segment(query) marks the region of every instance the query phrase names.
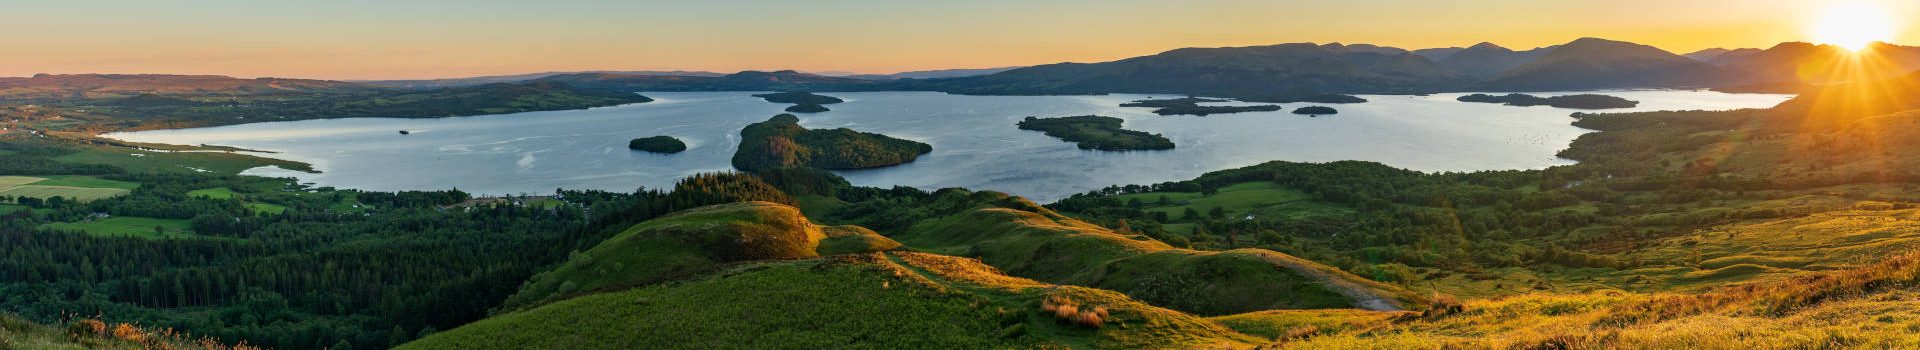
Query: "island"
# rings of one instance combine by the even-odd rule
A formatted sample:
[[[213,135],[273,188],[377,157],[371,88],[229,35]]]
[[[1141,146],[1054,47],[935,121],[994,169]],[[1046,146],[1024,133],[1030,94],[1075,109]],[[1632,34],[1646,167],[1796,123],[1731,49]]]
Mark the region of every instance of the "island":
[[[1541,97],[1518,93],[1501,96],[1485,94],[1474,94],[1458,97],[1457,101],[1483,103],[1499,103],[1514,106],[1536,106],[1543,105],[1560,108],[1581,109],[1606,109],[1629,108],[1637,106],[1638,102],[1614,96],[1591,94],[1583,94],[1547,97]]]
[[[1298,108],[1291,112],[1294,114],[1307,115],[1316,117],[1322,115],[1330,115],[1339,113],[1334,108],[1322,106],[1310,106]]]
[[[831,111],[826,107],[819,104],[798,104],[786,108],[785,111],[795,113],[817,113]]]
[[[1303,96],[1295,95],[1291,95],[1256,98],[1243,98],[1239,100],[1249,102],[1280,103],[1310,103],[1333,104],[1345,104],[1364,103],[1369,101],[1366,99],[1354,96],[1341,94],[1320,94]]]
[[[661,135],[642,138],[632,139],[628,145],[631,150],[636,150],[657,153],[677,153],[687,149],[686,143],[676,138],[669,136]]]
[[[1247,112],[1281,111],[1282,106],[1274,105],[1234,106],[1201,106],[1200,103],[1224,102],[1231,102],[1231,100],[1190,97],[1173,99],[1157,99],[1139,100],[1121,104],[1120,107],[1136,107],[1157,108],[1154,113],[1160,115],[1187,115],[1204,116],[1212,114],[1223,114]]]
[[[780,114],[767,121],[748,125],[741,132],[742,140],[732,159],[733,166],[743,171],[762,172],[785,168],[802,167],[836,170],[875,168],[896,165],[913,161],[920,155],[931,152],[932,147],[925,143],[895,138],[880,134],[859,132],[847,128],[811,130],[799,125],[797,116],[790,114]]]
[[[400,130],[397,132],[401,135],[409,135],[410,133],[410,131],[406,130]]]
[[[803,104],[813,104],[817,105],[832,104],[844,102],[844,100],[829,96],[819,95],[807,92],[778,92],[776,93],[757,94],[753,96],[762,98],[769,102],[776,103]]]
[[[1176,148],[1174,143],[1161,135],[1122,128],[1123,119],[1118,118],[1093,115],[1050,118],[1027,117],[1017,124],[1019,129],[1041,131],[1046,135],[1077,143],[1080,149],[1111,151],[1150,150],[1163,150]]]

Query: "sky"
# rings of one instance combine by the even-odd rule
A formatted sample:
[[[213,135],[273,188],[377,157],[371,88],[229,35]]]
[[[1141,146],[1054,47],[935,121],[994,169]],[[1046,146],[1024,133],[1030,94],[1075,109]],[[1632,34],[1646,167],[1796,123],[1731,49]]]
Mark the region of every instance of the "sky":
[[[1367,43],[1408,48],[1466,46],[1486,41],[1517,49],[1560,44],[1583,36],[1640,42],[1679,53],[1714,47],[1768,47],[1783,41],[1812,41],[1809,28],[1823,10],[1838,2],[1870,3],[1897,18],[1920,18],[1920,6],[1897,0],[1467,0],[1433,1],[1342,0],[1338,1],[1274,0],[1025,0],[920,1],[904,0],[702,0],[694,1],[526,0],[413,1],[147,0],[0,0],[0,46],[0,76],[26,76],[38,73],[154,73],[346,79],[408,79],[585,70],[697,70],[723,72],[784,69],[870,73],[1106,61],[1186,47],[1248,46],[1295,42]],[[1888,39],[1895,43],[1920,44],[1920,33],[1903,26]]]

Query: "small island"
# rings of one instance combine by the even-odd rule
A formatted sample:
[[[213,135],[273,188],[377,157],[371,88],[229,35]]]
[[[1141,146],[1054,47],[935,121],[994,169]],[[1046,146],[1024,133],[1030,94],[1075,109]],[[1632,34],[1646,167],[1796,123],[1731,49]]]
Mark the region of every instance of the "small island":
[[[775,93],[757,94],[753,96],[762,98],[769,102],[776,103],[798,104],[801,105],[810,104],[819,105],[832,104],[844,102],[844,100],[829,96],[819,95],[807,92],[779,92]]]
[[[397,132],[401,135],[410,135],[410,131],[406,130],[400,130]]]
[[[1518,93],[1501,96],[1485,94],[1474,94],[1458,97],[1457,101],[1483,103],[1499,103],[1514,106],[1537,106],[1544,105],[1559,108],[1582,109],[1606,109],[1629,108],[1637,106],[1638,102],[1614,96],[1591,94],[1583,94],[1547,97],[1541,97]]]
[[[663,135],[632,139],[629,144],[630,150],[636,150],[657,153],[677,153],[687,149],[686,143],[676,138],[669,136]]]
[[[1310,103],[1333,104],[1345,104],[1364,103],[1369,101],[1366,99],[1350,95],[1336,94],[1321,94],[1317,95],[1308,95],[1302,96],[1294,95],[1256,98],[1242,98],[1241,101],[1252,102],[1275,103]]]
[[[810,130],[798,124],[798,117],[791,114],[780,114],[764,122],[751,124],[742,129],[740,146],[732,159],[733,166],[743,171],[762,172],[784,168],[805,167],[833,170],[863,169],[890,166],[913,161],[920,155],[931,152],[932,146],[924,143],[895,138],[880,134],[860,132],[845,128],[818,130]]]
[[[1158,108],[1154,113],[1160,115],[1187,115],[1204,116],[1212,114],[1223,114],[1247,112],[1261,112],[1282,110],[1282,106],[1274,105],[1236,106],[1201,106],[1200,103],[1221,102],[1231,102],[1231,100],[1213,99],[1190,97],[1172,99],[1158,99],[1140,100],[1121,104],[1120,107],[1135,107]]]
[[[1315,117],[1323,115],[1330,115],[1339,113],[1334,108],[1322,106],[1310,106],[1298,108],[1291,112],[1294,114],[1307,115]]]
[[[1050,136],[1077,143],[1080,149],[1111,151],[1144,150],[1163,150],[1176,148],[1174,143],[1161,135],[1121,128],[1123,120],[1118,118],[1092,115],[1052,118],[1028,117],[1018,123],[1018,129],[1041,131]]]
[[[798,104],[786,108],[785,111],[795,113],[817,113],[831,111],[826,107],[819,104]]]

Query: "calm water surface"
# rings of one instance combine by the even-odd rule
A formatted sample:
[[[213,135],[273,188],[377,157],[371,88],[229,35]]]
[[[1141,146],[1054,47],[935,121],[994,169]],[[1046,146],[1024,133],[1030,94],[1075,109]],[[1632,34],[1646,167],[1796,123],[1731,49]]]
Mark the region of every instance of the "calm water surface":
[[[847,101],[824,113],[800,116],[808,128],[845,127],[929,143],[935,150],[912,163],[888,168],[839,172],[855,184],[864,186],[961,187],[1003,191],[1045,202],[1114,184],[1142,184],[1189,179],[1206,172],[1280,160],[1307,162],[1366,160],[1420,171],[1461,171],[1540,168],[1571,163],[1554,155],[1586,130],[1571,126],[1573,110],[1457,102],[1458,93],[1423,96],[1363,96],[1369,103],[1337,105],[1338,115],[1311,118],[1282,111],[1206,116],[1157,116],[1148,109],[1117,106],[1147,95],[1071,96],[968,96],[921,92],[830,93]],[[639,187],[662,188],[691,173],[729,170],[740,128],[780,113],[787,105],[765,102],[748,92],[706,92],[698,93],[645,93],[657,102],[583,110],[435,119],[361,118],[262,123],[205,128],[108,134],[128,141],[222,145],[279,152],[265,156],[308,162],[324,173],[310,174],[270,168],[249,169],[245,174],[295,177],[318,185],[384,191],[456,188],[478,194],[547,194],[557,188],[629,191]],[[1084,151],[1070,143],[1014,127],[1025,116],[1055,117],[1091,114],[1124,118],[1126,128],[1162,134],[1176,142],[1175,150],[1132,152]],[[1787,95],[1725,94],[1701,91],[1609,91],[1613,95],[1641,102],[1640,107],[1621,111],[1762,108],[1787,100]],[[631,138],[668,134],[689,143],[688,151],[667,156],[626,149]],[[1286,104],[1287,110],[1309,104]]]

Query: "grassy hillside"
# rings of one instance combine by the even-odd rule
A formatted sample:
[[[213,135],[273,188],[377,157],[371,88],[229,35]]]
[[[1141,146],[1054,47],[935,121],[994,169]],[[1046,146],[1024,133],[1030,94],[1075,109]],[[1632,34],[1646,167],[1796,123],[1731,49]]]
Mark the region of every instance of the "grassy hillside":
[[[1290,311],[1241,316],[1220,322],[1250,329],[1263,325],[1281,329],[1287,348],[1378,349],[1419,348],[1486,349],[1547,348],[1821,349],[1912,348],[1920,345],[1914,334],[1920,331],[1920,305],[1913,290],[1920,255],[1904,253],[1882,262],[1853,269],[1809,274],[1778,282],[1731,285],[1696,294],[1680,293],[1641,294],[1614,292],[1555,295],[1544,294],[1467,302],[1462,312],[1446,315],[1383,317],[1377,314],[1323,315]]]
[[[38,324],[12,315],[0,314],[0,349],[17,350],[141,349],[255,350],[259,348],[243,344],[225,344],[216,339],[206,338],[197,338],[168,329],[156,330],[129,324],[109,324],[93,319],[75,319],[65,327]]]
[[[768,202],[745,202],[691,209],[634,225],[589,250],[575,253],[559,267],[535,276],[504,304],[510,308],[525,306],[581,294],[632,287],[710,271],[726,263],[749,261],[806,258],[819,256],[816,250],[826,236],[821,227],[812,224],[794,207]],[[857,246],[837,242],[834,247],[841,251],[858,252]]]
[[[406,344],[400,349],[602,349],[841,348],[1148,348],[1244,347],[1257,340],[1206,320],[1136,302],[1117,293],[1077,287],[1052,287],[1030,280],[1008,277],[971,260],[916,253],[844,255],[828,259],[756,263],[736,266],[717,274],[676,283],[579,297],[523,311],[504,314]],[[1099,326],[1064,321],[1041,304],[1060,303],[1104,311]]]
[[[1387,310],[1413,307],[1422,303],[1421,299],[1396,288],[1273,251],[1252,249],[1218,252],[1178,249],[1144,235],[1118,232],[1058,214],[1019,198],[990,192],[974,193],[967,201],[978,204],[957,214],[919,222],[894,238],[916,249],[979,258],[1014,275],[1050,282],[1111,289],[1157,305],[1205,315],[1214,315],[1282,308],[1333,308],[1362,307]]]

